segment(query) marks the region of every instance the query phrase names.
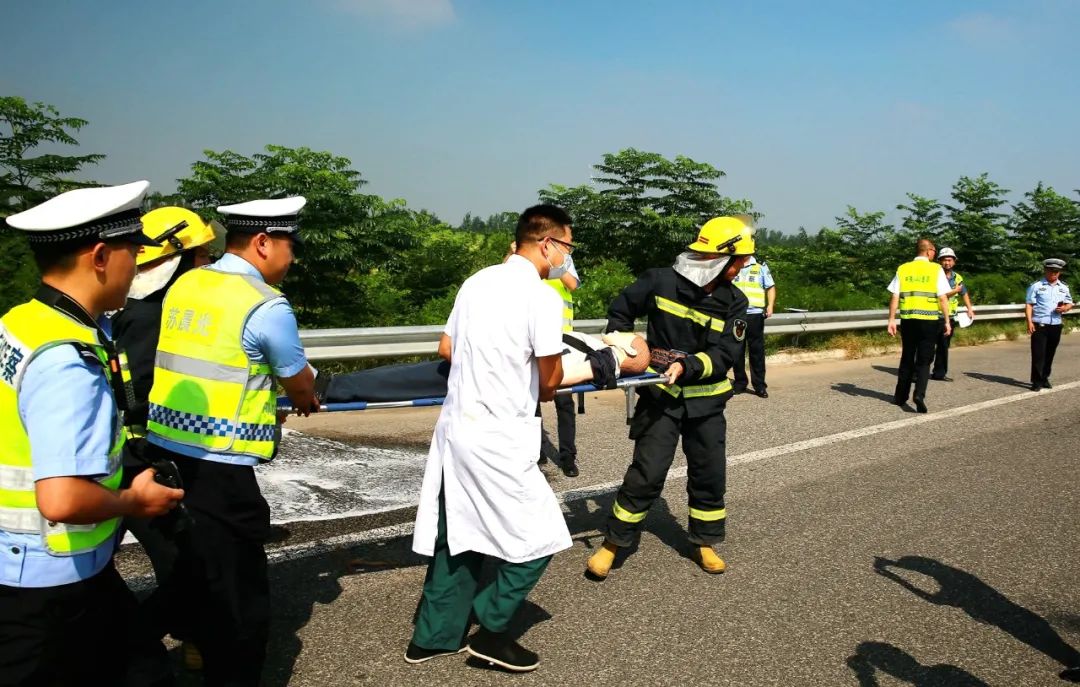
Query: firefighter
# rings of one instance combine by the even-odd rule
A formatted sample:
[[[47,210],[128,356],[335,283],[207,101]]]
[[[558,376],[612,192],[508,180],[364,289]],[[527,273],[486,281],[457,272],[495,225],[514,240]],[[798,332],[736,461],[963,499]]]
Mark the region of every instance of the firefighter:
[[[725,564],[712,547],[725,537],[726,441],[725,406],[733,391],[727,376],[746,336],[748,299],[732,282],[754,251],[753,226],[749,216],[723,216],[706,221],[694,243],[669,267],[649,270],[617,297],[608,310],[608,342],[631,337],[635,319],[648,317],[647,336],[653,363],[649,370],[665,374],[668,383],[643,389],[631,422],[629,437],[635,441],[634,454],[606,523],[604,545],[588,560],[587,571],[595,580],[607,577],[618,548],[632,546],[652,503],[660,494],[680,437],[688,462],[689,538],[693,545],[691,556],[707,573],[723,573]]]

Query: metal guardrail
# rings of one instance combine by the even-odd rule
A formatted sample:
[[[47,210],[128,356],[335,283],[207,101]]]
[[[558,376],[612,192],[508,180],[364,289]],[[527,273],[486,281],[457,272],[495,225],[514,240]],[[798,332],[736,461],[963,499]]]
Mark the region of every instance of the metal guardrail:
[[[443,326],[407,326],[366,328],[307,330],[299,332],[310,360],[341,360],[383,357],[387,358],[432,355],[436,353]],[[824,312],[793,312],[779,313],[766,320],[765,334],[794,334],[869,329],[887,327],[888,310],[859,310]],[[1016,319],[1024,316],[1024,304],[984,305],[976,307],[976,321]],[[576,320],[573,325],[576,331],[591,334],[602,333],[607,320]],[[639,330],[644,330],[643,322]]]

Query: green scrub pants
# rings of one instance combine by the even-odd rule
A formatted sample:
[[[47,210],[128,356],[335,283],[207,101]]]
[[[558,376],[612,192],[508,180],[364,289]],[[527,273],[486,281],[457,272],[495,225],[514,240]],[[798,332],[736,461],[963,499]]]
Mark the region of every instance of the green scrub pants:
[[[479,576],[487,555],[469,551],[453,556],[449,554],[444,495],[440,491],[438,528],[434,554],[429,563],[412,642],[423,649],[453,651],[461,647],[468,624],[471,606],[481,626],[496,634],[506,630],[513,615],[539,580],[551,559],[551,555],[521,563],[499,561],[495,578],[478,592]]]

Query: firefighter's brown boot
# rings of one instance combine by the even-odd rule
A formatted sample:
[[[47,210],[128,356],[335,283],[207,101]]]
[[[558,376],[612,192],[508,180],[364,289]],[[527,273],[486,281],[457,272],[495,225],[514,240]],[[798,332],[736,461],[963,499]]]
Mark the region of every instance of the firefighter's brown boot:
[[[691,558],[706,572],[712,574],[724,573],[726,567],[725,562],[719,557],[711,546],[695,546],[691,553]]]
[[[193,643],[186,641],[182,643],[182,652],[184,668],[189,671],[197,672],[203,670],[203,660],[200,651]]]
[[[618,547],[606,540],[603,544],[589,559],[587,563],[587,574],[593,578],[599,580],[605,579],[608,575],[615,558]]]

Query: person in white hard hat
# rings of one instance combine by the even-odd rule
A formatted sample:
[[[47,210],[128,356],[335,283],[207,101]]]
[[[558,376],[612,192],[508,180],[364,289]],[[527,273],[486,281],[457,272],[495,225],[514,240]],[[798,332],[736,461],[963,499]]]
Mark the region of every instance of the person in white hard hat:
[[[957,261],[955,250],[944,246],[938,254],[938,261],[942,267],[950,286],[950,291],[946,294],[949,300],[949,315],[951,327],[947,334],[943,327],[939,334],[936,346],[934,363],[930,378],[939,381],[953,381],[947,376],[949,348],[952,336],[958,326],[956,317],[959,307],[959,298],[963,298],[968,318],[973,320],[975,315],[971,299],[962,275],[953,271]]]
[[[157,245],[142,233],[140,205],[150,183],[141,181],[119,186],[73,190],[6,219],[7,226],[26,235],[42,280],[35,298],[0,317],[0,683],[22,685],[171,685],[173,680],[163,644],[140,631],[136,599],[112,564],[123,516],[153,517],[173,510],[185,493],[155,482],[154,470],[143,471],[127,489],[121,488],[126,395],[106,313],[123,306],[136,271],[136,254],[140,245]]]

